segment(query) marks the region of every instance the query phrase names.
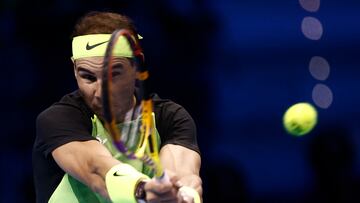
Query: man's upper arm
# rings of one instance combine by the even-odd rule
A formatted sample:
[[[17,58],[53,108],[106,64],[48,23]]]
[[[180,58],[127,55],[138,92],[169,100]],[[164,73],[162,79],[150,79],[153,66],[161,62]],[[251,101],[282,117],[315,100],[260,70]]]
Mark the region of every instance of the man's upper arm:
[[[186,110],[186,109],[179,105],[170,101],[163,104],[162,107],[157,109],[157,116],[156,114],[157,119],[156,123],[161,139],[161,145],[164,146],[168,144],[179,145],[185,147],[194,151],[200,154],[200,151],[197,142],[197,132],[195,123],[193,119],[190,114]]]
[[[56,148],[72,141],[81,141],[96,140],[91,135],[92,126],[90,118],[87,118],[81,110],[72,106],[62,105],[54,105],[49,108],[41,113],[37,118],[36,123],[36,133],[35,148],[46,156],[47,156]]]
[[[194,188],[202,196],[202,182],[199,174],[201,162],[200,152],[197,143],[197,135],[195,122],[187,111],[181,106],[170,101],[166,101],[162,106],[157,108],[157,125],[162,141],[162,146],[160,152],[160,158],[164,168],[165,169],[169,170],[175,174],[182,185]]]

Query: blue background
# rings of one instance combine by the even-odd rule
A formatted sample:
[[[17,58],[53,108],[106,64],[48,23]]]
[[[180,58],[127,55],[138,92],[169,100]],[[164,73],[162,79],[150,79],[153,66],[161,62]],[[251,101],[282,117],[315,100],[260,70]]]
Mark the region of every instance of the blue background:
[[[31,150],[35,134],[35,121],[37,114],[69,92],[76,88],[71,61],[71,33],[76,20],[90,10],[113,11],[125,14],[132,18],[144,39],[142,43],[154,85],[160,96],[171,99],[184,106],[192,115],[198,126],[198,138],[203,160],[201,173],[203,180],[205,202],[225,202],[230,199],[239,202],[358,202],[360,185],[360,79],[360,2],[353,0],[336,1],[332,0],[322,0],[318,12],[309,12],[303,9],[298,1],[263,0],[243,1],[228,0],[216,1],[190,0],[146,1],[142,0],[128,1],[90,0],[43,0],[25,1],[3,0],[0,4],[1,90],[2,122],[1,145],[1,163],[0,202],[34,202],[35,197],[32,179]],[[287,135],[282,126],[282,115],[289,106],[298,102],[312,102],[312,88],[319,83],[327,85],[333,91],[333,104],[327,109],[318,108],[319,118],[317,127],[309,135],[299,138]],[[307,39],[301,32],[301,21],[306,16],[316,17],[322,24],[324,31],[321,39],[317,41]],[[330,64],[330,77],[324,81],[319,81],[311,76],[308,66],[312,56],[323,56]]]

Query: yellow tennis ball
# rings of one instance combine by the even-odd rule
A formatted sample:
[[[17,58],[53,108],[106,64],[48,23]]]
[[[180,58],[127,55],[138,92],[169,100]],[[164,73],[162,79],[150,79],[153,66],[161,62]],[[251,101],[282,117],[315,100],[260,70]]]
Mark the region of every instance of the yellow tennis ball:
[[[297,103],[288,108],[283,117],[283,124],[285,128],[288,133],[297,136],[301,136],[306,134],[310,132],[315,126],[317,122],[317,112],[316,110],[311,104],[307,103]]]

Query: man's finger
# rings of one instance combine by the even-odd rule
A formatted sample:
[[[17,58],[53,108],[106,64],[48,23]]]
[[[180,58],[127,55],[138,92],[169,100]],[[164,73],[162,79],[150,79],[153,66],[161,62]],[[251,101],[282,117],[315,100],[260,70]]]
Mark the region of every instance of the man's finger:
[[[175,190],[162,194],[158,194],[150,192],[147,193],[146,198],[146,199],[148,203],[161,202],[161,203],[166,202],[172,202],[176,203],[177,201],[176,191]]]
[[[156,180],[152,179],[154,180],[147,181],[144,187],[145,191],[148,192],[152,192],[158,194],[160,194],[168,192],[173,188],[173,184],[170,182],[160,182]]]
[[[198,192],[194,189],[190,187],[184,186],[180,188],[178,194],[178,198],[180,201],[178,202],[185,203],[200,203],[201,201],[201,199]]]

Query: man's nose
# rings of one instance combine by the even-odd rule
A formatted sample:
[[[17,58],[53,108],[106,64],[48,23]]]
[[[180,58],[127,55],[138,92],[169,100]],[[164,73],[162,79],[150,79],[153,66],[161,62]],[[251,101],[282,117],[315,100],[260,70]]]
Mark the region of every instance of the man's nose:
[[[100,80],[98,80],[96,84],[95,97],[101,99],[102,91],[102,81]]]

